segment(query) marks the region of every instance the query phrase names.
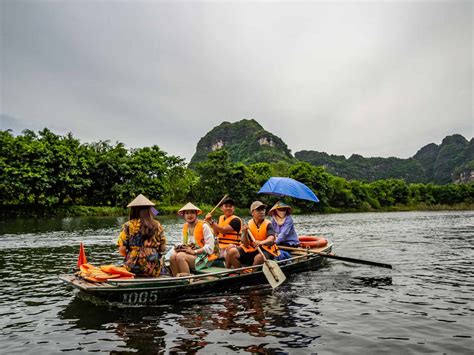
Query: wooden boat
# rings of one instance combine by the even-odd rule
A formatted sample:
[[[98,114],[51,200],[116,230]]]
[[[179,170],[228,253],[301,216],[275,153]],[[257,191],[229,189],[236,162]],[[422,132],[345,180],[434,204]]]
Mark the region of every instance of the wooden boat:
[[[91,296],[96,300],[102,300],[111,303],[127,305],[139,305],[160,304],[165,301],[176,300],[186,298],[198,297],[205,293],[210,293],[235,289],[245,286],[259,284],[268,284],[262,270],[262,264],[238,269],[229,269],[217,267],[212,267],[198,271],[195,275],[179,277],[162,276],[155,278],[113,279],[101,283],[89,282],[76,275],[60,275],[59,279],[65,283],[79,290],[81,294]],[[311,253],[301,252],[293,252],[291,258],[277,262],[286,276],[318,268],[326,262],[326,258]],[[313,251],[329,253],[333,244],[329,244],[324,247],[312,249]]]

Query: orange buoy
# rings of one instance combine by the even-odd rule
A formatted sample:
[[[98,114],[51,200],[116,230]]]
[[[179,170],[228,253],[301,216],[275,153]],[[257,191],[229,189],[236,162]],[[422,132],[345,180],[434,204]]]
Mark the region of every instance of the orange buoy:
[[[301,247],[314,248],[320,248],[326,246],[328,243],[327,239],[323,238],[324,237],[312,236],[304,236],[304,235],[298,237]]]

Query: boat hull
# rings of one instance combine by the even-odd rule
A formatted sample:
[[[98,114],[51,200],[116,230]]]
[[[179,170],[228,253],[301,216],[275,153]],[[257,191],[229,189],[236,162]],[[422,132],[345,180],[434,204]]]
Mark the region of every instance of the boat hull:
[[[161,304],[165,301],[173,301],[201,296],[205,294],[235,290],[246,286],[268,284],[261,266],[253,268],[252,272],[246,273],[239,273],[229,269],[219,268],[206,269],[198,275],[181,278],[165,278],[122,280],[113,279],[103,283],[96,283],[88,282],[74,275],[61,275],[58,279],[79,290],[82,295],[91,296],[94,301],[101,300],[110,303],[125,305],[146,305]],[[287,277],[301,272],[318,269],[326,262],[326,258],[313,254],[300,253],[295,255],[290,259],[277,262]],[[331,251],[331,246],[314,250],[327,252]]]

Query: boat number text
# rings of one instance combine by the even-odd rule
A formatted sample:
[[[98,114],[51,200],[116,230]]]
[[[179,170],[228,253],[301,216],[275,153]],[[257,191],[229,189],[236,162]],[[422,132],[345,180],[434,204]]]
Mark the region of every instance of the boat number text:
[[[154,290],[156,291],[149,291],[135,292],[125,293],[123,296],[123,302],[126,303],[130,304],[143,303],[153,303],[157,301],[158,301],[158,291]]]

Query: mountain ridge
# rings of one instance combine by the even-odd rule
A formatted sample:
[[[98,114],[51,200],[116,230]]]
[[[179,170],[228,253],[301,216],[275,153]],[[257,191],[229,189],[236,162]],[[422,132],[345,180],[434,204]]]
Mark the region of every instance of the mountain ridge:
[[[207,159],[207,154],[219,149],[224,148],[228,151],[230,160],[234,162],[253,163],[264,161],[269,162],[276,162],[282,160],[291,162],[295,160],[287,146],[281,138],[267,131],[254,119],[245,119],[232,123],[225,121],[215,127],[199,140],[196,148],[196,152],[190,160],[189,167],[194,168],[198,163]]]
[[[372,181],[390,178],[398,178],[413,183],[428,183],[445,184],[453,182],[468,182],[474,180],[474,138],[469,141],[459,133],[444,137],[440,145],[430,143],[422,147],[411,157],[406,159],[393,157],[385,158],[365,158],[355,154],[347,159],[343,156],[328,155],[327,153],[314,151],[300,151],[295,153],[295,157],[299,160],[304,161],[316,166],[324,166],[330,173],[350,180],[354,179]]]
[[[245,119],[232,123],[225,121],[212,129],[199,140],[194,154],[189,164],[189,168],[194,168],[201,162],[207,160],[207,154],[219,149],[227,149],[231,162],[240,162],[247,164],[262,162],[273,163],[283,160],[289,163],[304,161],[316,166],[324,166],[329,173],[351,180],[373,181],[393,178],[402,179],[410,183],[427,183],[446,184],[452,182],[465,182],[474,181],[474,137],[469,141],[460,134],[455,134],[445,137],[440,144],[430,143],[422,147],[411,158],[383,157],[364,157],[358,154],[353,154],[348,158],[342,155],[336,155],[310,150],[299,151],[292,155],[291,151],[283,140],[279,137],[266,130],[254,119]]]

